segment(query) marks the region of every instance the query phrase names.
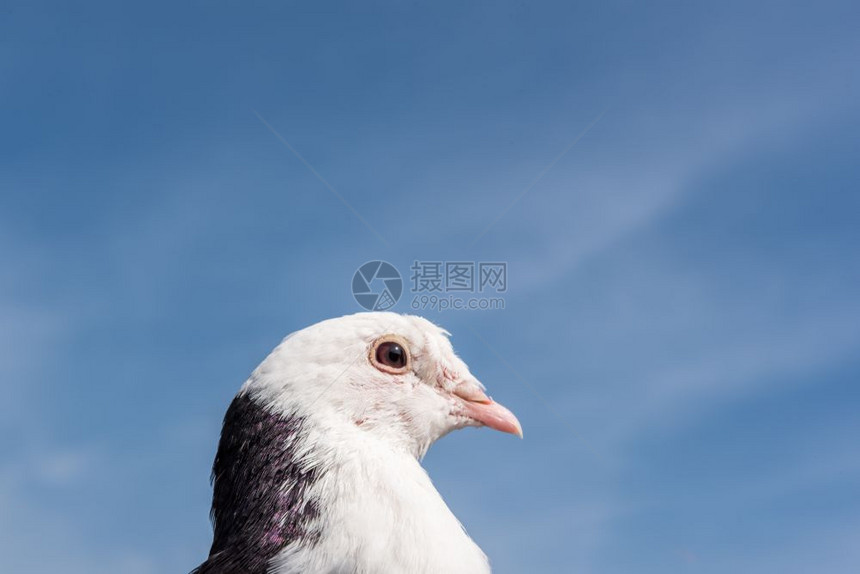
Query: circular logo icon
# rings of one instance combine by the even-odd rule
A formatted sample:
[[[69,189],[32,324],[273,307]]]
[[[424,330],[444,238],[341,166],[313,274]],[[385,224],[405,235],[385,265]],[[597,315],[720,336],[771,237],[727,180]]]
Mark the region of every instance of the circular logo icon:
[[[402,294],[403,284],[402,279],[397,269],[389,263],[384,261],[371,261],[364,264],[356,270],[352,280],[352,292],[356,301],[364,308],[370,311],[381,311],[388,310],[396,304]]]

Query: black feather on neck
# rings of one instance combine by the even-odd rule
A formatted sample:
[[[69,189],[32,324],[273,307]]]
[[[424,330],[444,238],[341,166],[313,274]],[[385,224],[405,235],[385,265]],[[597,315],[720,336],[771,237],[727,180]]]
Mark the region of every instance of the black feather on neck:
[[[308,489],[319,477],[320,469],[299,465],[295,446],[302,441],[304,420],[296,416],[286,418],[265,408],[246,393],[240,393],[233,400],[226,414],[212,474],[214,489],[211,516],[214,527],[214,538],[208,559],[190,574],[267,574],[272,558],[290,543],[314,544],[320,535],[311,525],[319,513],[319,503],[308,495]]]

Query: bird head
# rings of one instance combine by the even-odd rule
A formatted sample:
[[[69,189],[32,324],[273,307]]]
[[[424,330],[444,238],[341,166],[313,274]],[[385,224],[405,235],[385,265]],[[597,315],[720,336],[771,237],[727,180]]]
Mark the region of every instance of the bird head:
[[[277,412],[311,419],[329,430],[367,433],[398,448],[405,448],[420,458],[434,441],[451,431],[468,426],[484,426],[522,437],[522,429],[517,419],[510,411],[487,396],[483,387],[453,350],[447,332],[424,318],[385,312],[358,314],[327,320],[291,334],[256,369],[243,388]]]

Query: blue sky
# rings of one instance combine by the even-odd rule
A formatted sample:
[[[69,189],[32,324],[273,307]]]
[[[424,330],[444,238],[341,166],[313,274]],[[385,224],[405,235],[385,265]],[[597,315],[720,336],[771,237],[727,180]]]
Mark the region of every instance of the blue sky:
[[[365,260],[386,259],[405,272],[413,260],[507,261],[509,284],[504,311],[427,313],[453,333],[454,346],[496,398],[519,414],[526,440],[473,429],[449,436],[432,449],[425,463],[445,498],[501,573],[852,573],[860,570],[860,265],[858,6],[855,2],[587,3],[199,3],[97,4],[5,3],[0,16],[0,258],[0,572],[135,573],[187,572],[204,558],[210,542],[208,477],[223,411],[248,373],[286,333],[325,318],[359,311],[349,291],[352,274]],[[377,237],[260,122],[256,110],[376,229]]]

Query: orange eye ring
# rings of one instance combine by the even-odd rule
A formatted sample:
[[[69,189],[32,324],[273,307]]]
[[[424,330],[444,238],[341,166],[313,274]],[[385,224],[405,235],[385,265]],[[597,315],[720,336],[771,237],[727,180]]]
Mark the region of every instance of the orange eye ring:
[[[403,374],[411,370],[411,357],[408,349],[408,345],[403,338],[396,335],[384,335],[373,342],[370,347],[368,356],[371,363],[374,367],[383,372],[391,374]]]

